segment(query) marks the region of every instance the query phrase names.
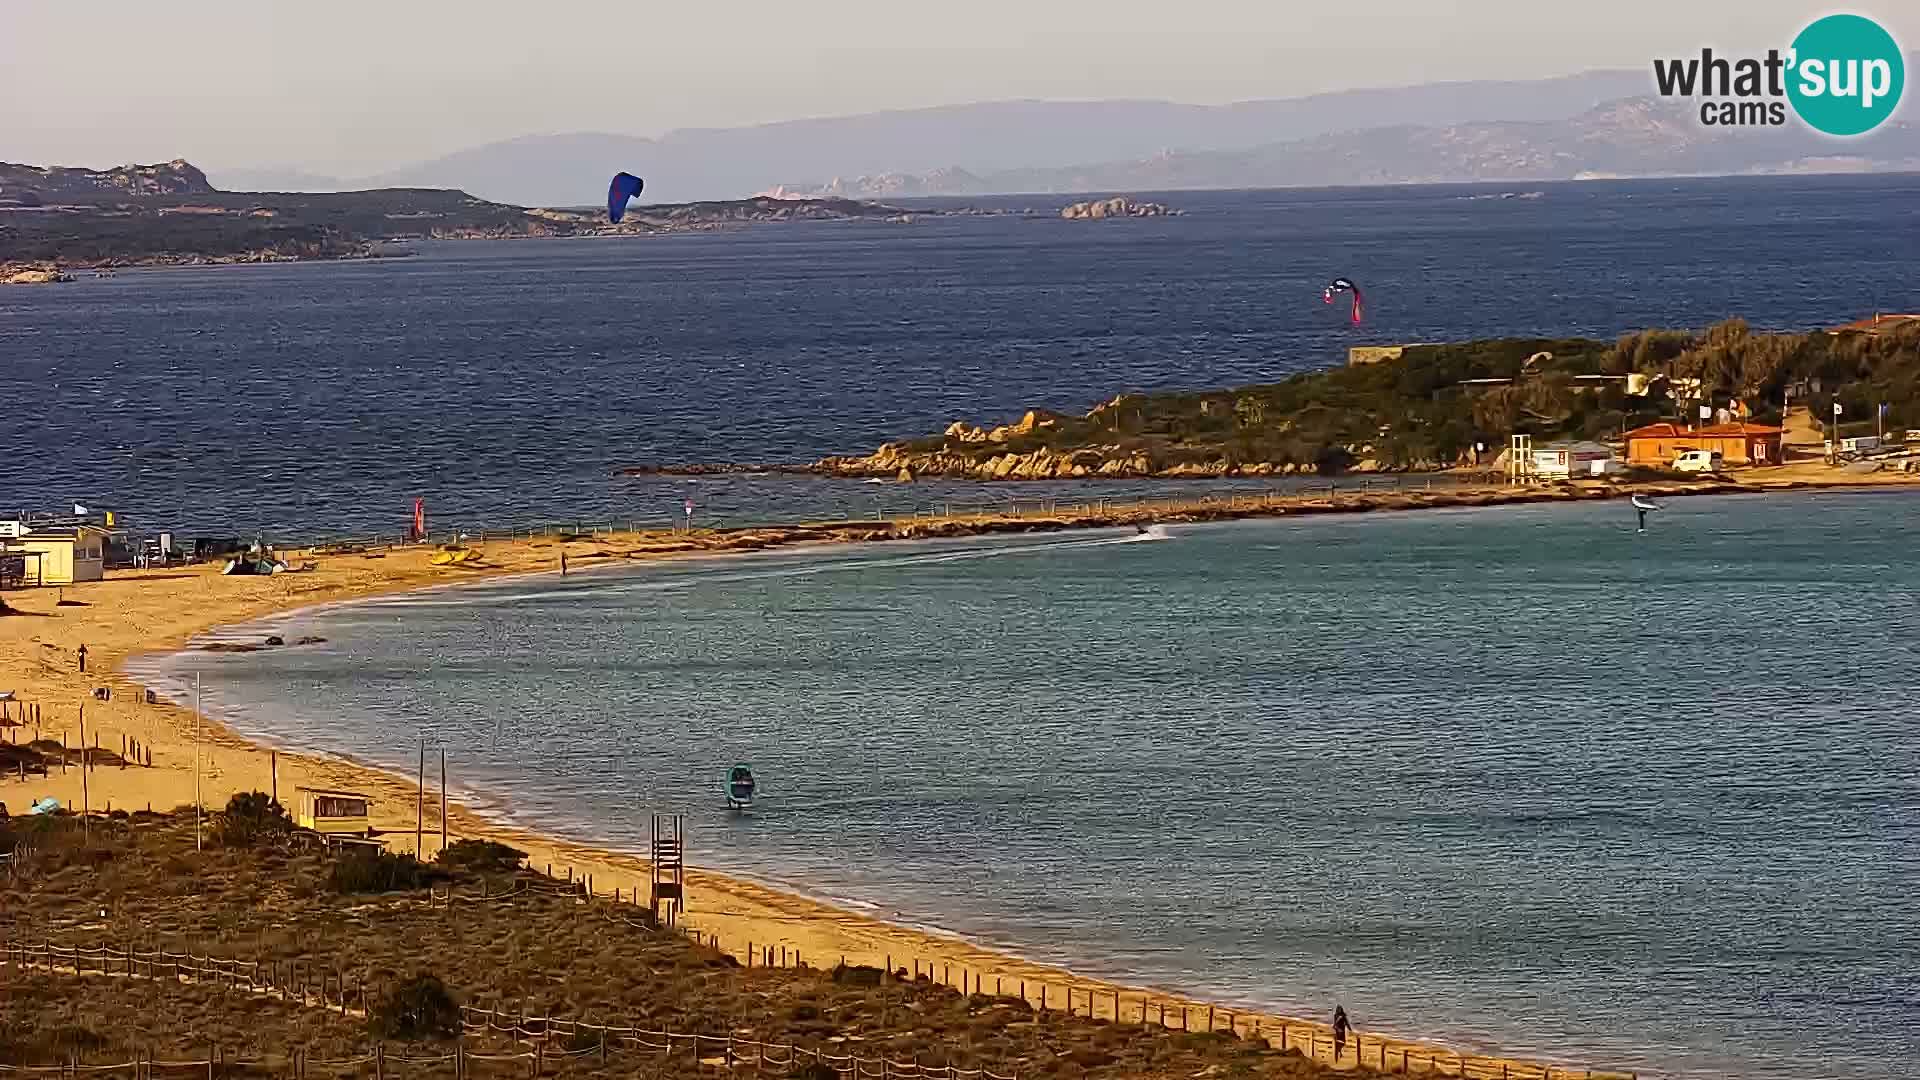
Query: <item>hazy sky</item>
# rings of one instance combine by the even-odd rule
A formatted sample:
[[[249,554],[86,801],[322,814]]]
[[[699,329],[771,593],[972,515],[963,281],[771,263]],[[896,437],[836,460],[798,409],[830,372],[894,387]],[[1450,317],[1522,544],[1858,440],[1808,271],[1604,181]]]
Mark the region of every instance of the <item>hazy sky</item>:
[[[170,0],[0,0],[0,160],[95,165],[186,157],[208,166],[293,166],[336,175],[358,176],[512,135],[581,131],[657,134],[668,130],[1004,98],[1150,97],[1208,103],[1445,79],[1551,76],[1596,67],[1646,67],[1654,55],[1679,55],[1708,43],[1733,50],[1780,45],[1826,6],[1801,0],[1159,0],[891,0],[598,0]],[[1880,17],[1911,48],[1897,5],[1881,1],[1848,9]]]

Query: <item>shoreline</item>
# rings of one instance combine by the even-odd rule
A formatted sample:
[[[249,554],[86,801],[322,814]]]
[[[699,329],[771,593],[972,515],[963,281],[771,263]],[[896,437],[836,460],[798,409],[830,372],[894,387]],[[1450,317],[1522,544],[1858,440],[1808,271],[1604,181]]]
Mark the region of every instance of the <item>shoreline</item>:
[[[352,787],[375,795],[375,821],[395,851],[412,852],[412,779],[367,762],[311,750],[282,750],[265,736],[247,737],[214,717],[158,695],[160,704],[144,705],[142,661],[184,651],[199,635],[321,608],[551,572],[562,550],[580,573],[598,566],[710,557],[776,548],[1267,517],[1621,498],[1632,491],[1665,496],[1914,487],[1918,478],[1879,480],[1837,473],[1814,481],[1638,485],[1582,493],[1577,489],[1487,489],[1426,493],[1384,493],[1197,501],[1146,500],[1132,508],[1103,506],[1098,512],[753,528],[706,534],[622,534],[584,539],[539,538],[485,544],[486,563],[478,568],[430,566],[425,544],[377,553],[320,555],[321,570],[262,578],[225,578],[209,567],[124,573],[67,591],[89,606],[59,609],[45,590],[8,596],[24,616],[0,619],[0,658],[24,674],[6,688],[42,708],[43,731],[74,733],[82,700],[91,740],[106,748],[115,736],[136,738],[152,752],[154,768],[97,767],[90,776],[93,809],[193,804],[193,727],[204,726],[204,803],[217,809],[232,792],[288,786]],[[1076,972],[969,939],[961,932],[887,921],[884,907],[858,911],[860,903],[748,873],[690,867],[688,926],[736,954],[774,948],[828,967],[835,961],[901,968],[941,963],[939,978],[1023,980],[1053,987],[1052,1008],[1067,993],[1077,1009],[1112,1019],[1116,990],[1129,1023],[1148,1007],[1213,1009],[1200,996]],[[490,838],[526,851],[530,863],[590,876],[594,893],[627,895],[648,880],[645,858],[595,841],[545,834],[495,811],[482,791],[449,805],[449,838]],[[1422,1038],[1361,1031],[1383,1053],[1509,1064],[1540,1074],[1535,1062],[1462,1052]],[[1319,1021],[1233,1007],[1229,1024],[1283,1038],[1329,1030]],[[26,780],[0,779],[0,800],[50,794],[78,805],[82,786],[76,771]],[[78,644],[89,645],[93,672],[80,674],[70,656]],[[90,686],[114,689],[108,702],[88,700]],[[424,831],[426,856],[435,852],[437,823]]]

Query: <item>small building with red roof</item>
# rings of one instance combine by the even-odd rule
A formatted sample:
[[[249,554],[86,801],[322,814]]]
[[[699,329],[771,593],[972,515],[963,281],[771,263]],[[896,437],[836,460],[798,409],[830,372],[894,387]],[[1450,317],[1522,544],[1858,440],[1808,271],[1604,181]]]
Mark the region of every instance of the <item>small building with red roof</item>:
[[[1627,464],[1669,468],[1682,451],[1700,450],[1718,453],[1727,465],[1774,465],[1783,463],[1782,448],[1783,428],[1747,422],[1734,422],[1695,428],[1668,422],[1660,422],[1629,431],[1624,436]]]
[[[1851,332],[1860,332],[1875,334],[1892,331],[1902,326],[1920,322],[1920,314],[1898,313],[1877,313],[1871,317],[1854,321],[1831,329],[1829,333],[1837,334]]]

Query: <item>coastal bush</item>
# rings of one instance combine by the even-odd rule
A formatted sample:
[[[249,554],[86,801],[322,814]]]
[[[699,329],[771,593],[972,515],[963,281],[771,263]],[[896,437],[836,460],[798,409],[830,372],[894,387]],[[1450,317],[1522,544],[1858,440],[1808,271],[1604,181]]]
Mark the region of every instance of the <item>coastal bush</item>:
[[[226,808],[215,816],[214,835],[216,842],[227,847],[251,847],[270,840],[282,839],[292,832],[293,824],[285,809],[267,793],[255,791],[235,794],[231,797]]]
[[[460,1023],[459,1009],[442,980],[433,975],[422,972],[384,992],[369,1010],[368,1026],[376,1037],[400,1040],[431,1039],[448,1039],[458,1034]]]
[[[831,969],[830,978],[837,983],[844,983],[851,986],[880,986],[885,974],[881,969],[862,965],[849,965],[842,963]]]
[[[1317,471],[1322,475],[1338,475],[1350,469],[1356,460],[1354,455],[1345,445],[1329,444],[1321,447],[1315,454],[1314,463]]]
[[[438,853],[435,862],[449,869],[484,875],[512,874],[519,869],[526,853],[506,845],[488,840],[466,839],[455,842]]]
[[[354,852],[336,859],[329,868],[328,885],[333,891],[345,894],[398,892],[420,889],[443,879],[444,875],[410,855],[383,852]]]

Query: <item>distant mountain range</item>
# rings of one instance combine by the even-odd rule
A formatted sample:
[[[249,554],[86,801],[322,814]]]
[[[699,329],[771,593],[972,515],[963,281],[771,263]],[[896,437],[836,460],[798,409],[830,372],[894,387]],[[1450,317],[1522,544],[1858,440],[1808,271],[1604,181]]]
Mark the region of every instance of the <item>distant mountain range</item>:
[[[977,195],[1008,192],[1094,192],[1494,181],[1539,181],[1613,177],[1920,170],[1920,128],[1896,123],[1846,145],[1799,128],[1715,128],[1701,125],[1692,106],[1645,96],[1606,103],[1565,120],[1383,127],[1229,151],[1170,152],[1137,159],[1055,168],[1001,170],[979,174],[954,167],[925,174],[885,174],[782,187],[780,194],[860,198]]]
[[[592,133],[530,136],[484,145],[378,175],[341,179],[282,169],[214,170],[213,182],[226,189],[306,191],[393,187],[451,188],[516,205],[583,206],[602,200],[608,175],[625,169],[647,177],[647,201],[736,198],[773,189],[785,194],[879,197],[1314,185],[1915,168],[1920,159],[1913,127],[1897,124],[1855,141],[1827,140],[1800,127],[1723,129],[1702,126],[1691,104],[1653,98],[1651,69],[1595,71],[1543,80],[1441,83],[1209,106],[1134,100],[1076,102],[1006,101],[793,121],[729,129],[685,129],[656,138]]]
[[[975,174],[1144,158],[1166,151],[1222,151],[1384,125],[1438,125],[1480,121],[1546,121],[1574,115],[1601,102],[1648,91],[1651,75],[1637,71],[1597,71],[1544,80],[1463,82],[1353,91],[1212,106],[1133,100],[1078,101],[1005,101],[783,122],[740,128],[679,130],[657,138],[597,133],[534,135],[488,144],[370,177],[324,177],[290,169],[212,169],[214,183],[230,190],[335,190],[370,187],[448,187],[519,205],[588,205],[604,198],[606,177],[623,169],[647,177],[646,199],[666,201],[741,197],[798,179],[819,186],[832,177],[890,173],[919,174],[956,166]]]

